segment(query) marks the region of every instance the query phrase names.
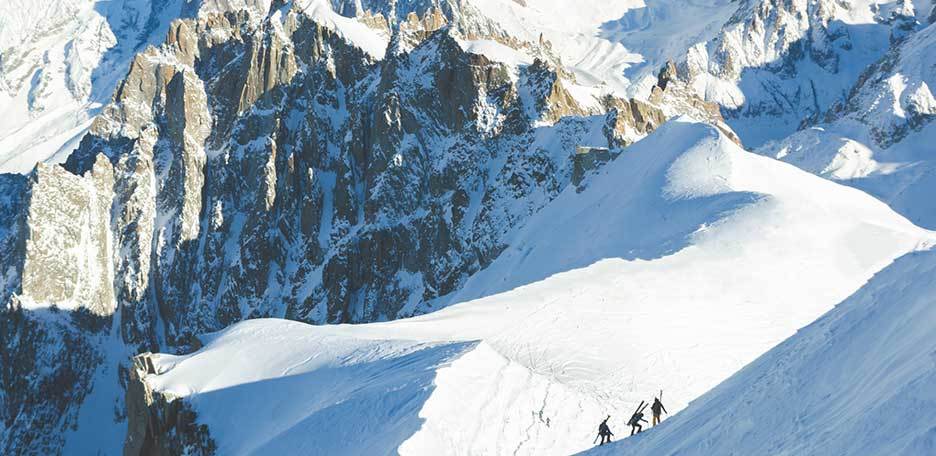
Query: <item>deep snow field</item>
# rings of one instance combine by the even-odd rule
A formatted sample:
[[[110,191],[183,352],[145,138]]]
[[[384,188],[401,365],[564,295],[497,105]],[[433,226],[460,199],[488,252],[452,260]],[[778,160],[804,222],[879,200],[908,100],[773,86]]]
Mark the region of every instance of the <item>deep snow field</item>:
[[[683,118],[668,123],[590,177],[583,193],[570,188],[516,232],[512,247],[444,303],[451,305],[424,316],[384,323],[319,327],[281,320],[252,320],[204,337],[205,347],[186,356],[157,355],[157,374],[145,378],[153,388],[186,397],[225,454],[568,454],[590,449],[598,422],[610,413],[612,429],[623,438],[625,421],[637,403],[661,389],[671,415],[848,297],[897,257],[933,246],[936,234],[919,228],[863,192],[825,180],[778,161],[743,151],[715,128]],[[837,327],[820,321],[695,403],[658,431],[633,439],[641,455],[660,445],[666,455],[687,447],[701,454],[738,454],[811,452],[811,447],[772,446],[757,433],[769,433],[781,442],[785,432],[802,432],[794,418],[779,425],[750,411],[781,419],[806,405],[817,414],[834,385],[847,385],[849,371],[871,367],[870,374],[893,367],[886,346],[874,348],[881,357],[864,361],[859,355],[877,335],[891,335],[889,325],[855,331],[861,338],[840,340]],[[928,311],[926,289],[898,305],[916,325],[899,343],[921,343],[934,318],[913,319],[912,312]],[[804,442],[850,442],[850,433],[866,428],[830,426],[826,432]],[[908,401],[932,399],[931,375],[904,389]],[[867,304],[876,291],[864,291],[823,319],[838,321],[842,309]],[[833,418],[871,420],[862,408]],[[932,407],[906,412],[908,420],[932,415]],[[919,368],[935,358],[925,353],[905,366]],[[906,448],[927,448],[934,432],[925,435]],[[803,372],[761,379],[761,370]],[[828,381],[824,389],[806,390],[809,380]],[[876,391],[867,397],[889,399],[902,393]],[[862,388],[847,389],[842,401],[858,398]],[[724,443],[711,440],[703,430],[725,434]],[[837,344],[851,350],[838,357]],[[860,310],[874,316],[884,310]],[[803,398],[787,397],[803,389]],[[925,264],[912,272],[925,275]],[[917,279],[915,287],[932,286]]]
[[[657,429],[586,454],[659,454],[708,455],[712,454],[929,455],[936,453],[936,340],[933,336],[936,318],[936,250],[905,255],[876,276],[852,297],[693,403],[687,409]]]

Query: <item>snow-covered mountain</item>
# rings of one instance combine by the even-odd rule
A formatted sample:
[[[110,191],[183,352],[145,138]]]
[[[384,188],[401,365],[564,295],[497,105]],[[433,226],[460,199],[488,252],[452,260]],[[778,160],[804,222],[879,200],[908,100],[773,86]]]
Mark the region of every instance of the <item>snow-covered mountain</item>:
[[[306,454],[568,454],[590,447],[596,422],[608,414],[620,421],[647,392],[665,386],[669,410],[675,411],[855,291],[873,273],[903,253],[934,244],[936,233],[919,229],[870,196],[741,149],[713,127],[677,119],[660,128],[594,176],[585,191],[569,188],[515,232],[516,242],[462,289],[462,303],[421,317],[367,325],[314,327],[280,320],[249,321],[203,339],[205,347],[187,356],[147,355],[140,359],[132,400],[142,412],[130,418],[130,444],[143,454],[161,448],[156,437],[176,415],[206,425],[205,432],[185,437],[192,455],[213,447],[221,454],[301,453]],[[186,410],[164,418],[152,415],[170,398],[184,401]],[[173,426],[181,432],[191,424],[177,419]]]
[[[760,152],[794,164],[812,172],[863,189],[885,201],[916,223],[929,228],[936,227],[936,202],[932,197],[936,176],[936,158],[932,144],[936,141],[936,102],[932,90],[936,83],[936,23],[919,31],[894,48],[876,64],[868,69],[845,101],[826,114],[823,122],[763,148]]]
[[[7,120],[0,126],[0,172],[28,173],[37,161],[62,162],[88,130],[92,118],[106,102],[134,55],[146,47],[163,41],[171,20],[247,8],[266,14],[272,0],[135,0],[127,3],[98,0],[56,0],[49,2],[14,0],[0,5],[0,110]],[[713,35],[736,7],[728,0],[709,0],[685,6],[681,1],[616,0],[609,2],[572,2],[552,0],[413,0],[393,1],[303,0],[296,3],[321,20],[356,29],[354,18],[375,27],[395,28],[413,18],[434,17],[447,21],[465,36],[501,41],[515,47],[548,47],[544,51],[557,56],[583,85],[576,92],[587,100],[610,92],[622,97],[647,97],[660,67],[690,45]],[[382,56],[386,43],[366,38],[367,32],[347,35],[371,41],[375,51]]]
[[[854,85],[859,82],[866,69],[887,53],[890,46],[904,39],[928,20],[933,10],[930,2],[861,0],[838,1],[832,0],[775,1],[764,0],[744,0],[715,38],[693,45],[678,62],[679,75],[689,83],[699,95],[722,106],[727,119],[748,146],[756,147],[772,140],[778,140],[815,121],[834,105],[843,102]]]
[[[665,388],[671,411],[678,410],[846,298],[895,258],[933,243],[933,219],[931,158],[926,147],[932,134],[933,6],[929,1],[632,0],[571,2],[560,0],[60,0],[5,2],[0,11],[0,172],[0,205],[0,453],[19,454],[401,453],[567,453],[587,449],[597,417],[623,417],[647,392]]]
[[[3,294],[8,300],[10,347],[49,353],[37,359],[6,356],[4,450],[54,451],[102,444],[85,414],[88,409],[109,410],[113,422],[126,425],[121,386],[127,382],[128,352],[189,349],[195,334],[216,331],[245,318],[284,317],[315,323],[361,322],[397,318],[403,309],[450,293],[505,249],[504,235],[591,169],[661,124],[665,114],[651,104],[612,97],[576,96],[574,80],[541,43],[511,47],[493,39],[465,36],[432,11],[390,29],[386,19],[355,20],[338,15],[321,2],[304,2],[272,9],[203,4],[195,17],[171,23],[164,44],[135,55],[128,72],[64,166],[41,164],[28,176],[4,175],[2,185],[11,190],[3,232]],[[44,364],[69,353],[61,339],[79,339],[82,357],[74,363]],[[61,376],[97,378],[110,385],[55,381]],[[58,391],[54,401],[31,402],[51,389]],[[117,340],[101,342],[109,326]],[[78,429],[76,438],[59,431],[62,427]],[[57,314],[83,315],[79,323]],[[586,153],[572,157],[580,145]]]
[[[76,146],[89,127],[92,118],[108,100],[118,81],[125,75],[127,66],[135,54],[147,45],[162,42],[171,20],[191,14],[190,0],[135,0],[118,2],[89,0],[8,0],[0,4],[0,117],[0,172],[28,173],[39,160],[63,161]]]

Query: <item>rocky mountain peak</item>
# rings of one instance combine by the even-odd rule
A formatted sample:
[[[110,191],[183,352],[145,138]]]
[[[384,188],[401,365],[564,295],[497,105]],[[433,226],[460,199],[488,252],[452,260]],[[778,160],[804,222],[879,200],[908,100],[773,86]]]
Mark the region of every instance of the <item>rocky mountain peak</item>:
[[[111,381],[87,401],[114,412],[114,423],[131,422],[128,453],[203,451],[213,445],[182,401],[149,388],[142,378],[154,374],[151,355],[128,358],[143,351],[185,353],[201,346],[196,335],[218,331],[243,320],[271,317],[321,324],[388,321],[437,310],[460,299],[459,292],[507,251],[519,252],[516,237],[531,219],[564,194],[583,193],[606,166],[672,118],[686,116],[718,127],[704,134],[751,147],[823,121],[865,124],[875,144],[885,149],[924,130],[936,114],[926,64],[933,26],[924,27],[912,2],[756,0],[710,5],[725,17],[672,42],[693,42],[678,52],[662,46],[645,55],[627,50],[637,29],[675,11],[655,3],[642,12],[586,5],[562,34],[542,24],[556,24],[554,17],[538,17],[547,2],[504,2],[505,14],[494,14],[488,3],[469,0],[303,0],[164,0],[110,5],[94,14],[82,8],[62,9],[111,20],[119,46],[110,51],[107,33],[96,34],[111,83],[85,75],[80,65],[70,67],[75,99],[100,91],[61,163],[40,163],[27,175],[0,175],[0,299],[5,305],[0,326],[9,348],[0,358],[0,452],[62,452],[62,427],[78,426],[80,406],[101,382]],[[81,56],[38,58],[34,48],[10,53],[0,46],[0,92],[31,93],[30,112],[43,113],[55,82],[45,76],[60,61],[79,62]],[[665,62],[634,99],[617,90],[637,60]],[[620,58],[613,81],[599,71],[601,56]],[[73,28],[73,23],[51,21],[36,29],[51,34],[48,24]],[[40,404],[28,399],[52,392],[56,399]],[[127,42],[129,30],[143,23],[141,35]],[[605,8],[624,17],[598,16]]]

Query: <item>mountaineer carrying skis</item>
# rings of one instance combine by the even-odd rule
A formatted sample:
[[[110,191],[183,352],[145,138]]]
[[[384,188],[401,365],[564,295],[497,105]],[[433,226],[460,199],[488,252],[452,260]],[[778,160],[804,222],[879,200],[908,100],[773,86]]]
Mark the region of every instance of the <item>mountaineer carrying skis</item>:
[[[662,396],[662,389],[659,397],[655,397],[653,403],[651,407],[652,415],[652,425],[654,426],[658,425],[661,421],[661,411],[668,414],[660,399]]]
[[[643,410],[650,404],[646,404],[645,401],[641,401],[640,405],[638,407],[627,424],[631,426],[633,431],[631,433],[632,437],[635,433],[639,433],[642,431],[642,427],[640,424],[641,421],[645,423],[647,422],[643,418]]]
[[[601,439],[600,446],[606,443],[610,443],[611,439],[609,438],[614,434],[610,430],[609,426],[607,424],[608,419],[610,419],[610,415],[602,421],[599,425],[598,430],[598,435]]]

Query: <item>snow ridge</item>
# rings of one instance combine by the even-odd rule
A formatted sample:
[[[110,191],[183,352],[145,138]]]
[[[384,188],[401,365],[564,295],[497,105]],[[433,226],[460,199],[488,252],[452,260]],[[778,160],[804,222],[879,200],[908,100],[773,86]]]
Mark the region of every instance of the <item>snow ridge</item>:
[[[569,189],[515,231],[512,246],[487,268],[473,276],[452,300],[460,303],[424,316],[375,324],[314,327],[277,320],[246,322],[208,338],[206,348],[184,357],[159,356],[154,374],[144,378],[152,387],[185,397],[223,448],[237,455],[263,451],[240,442],[264,441],[263,449],[313,448],[313,442],[339,452],[458,453],[566,454],[586,449],[594,436],[591,421],[611,413],[616,427],[646,392],[665,387],[671,414],[858,289],[869,277],[896,257],[932,242],[934,234],[917,228],[866,194],[819,178],[777,161],[745,152],[715,128],[687,120],[675,120],[662,127],[593,176],[584,192]],[[325,423],[310,404],[322,400],[322,391],[297,386],[281,389],[260,386],[306,374],[303,384],[333,378],[332,363],[392,363],[385,376],[343,375],[335,382],[363,392],[340,402],[340,418]],[[216,400],[212,392],[256,387],[266,391],[257,416],[265,417],[282,403],[298,403],[286,432],[272,435],[236,420],[239,394]],[[400,353],[416,346],[462,347],[428,367],[433,387],[416,397],[408,390],[413,372]],[[361,423],[360,432],[395,436],[400,427],[411,429],[410,438],[334,439],[365,413],[380,417],[379,424]],[[373,386],[393,382],[381,400],[364,400]],[[352,354],[333,353],[333,347],[364,347]],[[414,414],[424,421],[415,431],[409,425]],[[288,336],[266,342],[276,332]]]
[[[740,453],[755,454],[878,454],[913,455],[928,454],[936,450],[936,430],[931,426],[936,416],[936,398],[932,387],[936,381],[936,343],[931,336],[936,314],[932,276],[936,271],[936,251],[925,251],[904,256],[878,274],[850,298],[694,402],[685,410],[648,433],[584,455],[672,453],[691,455]]]

